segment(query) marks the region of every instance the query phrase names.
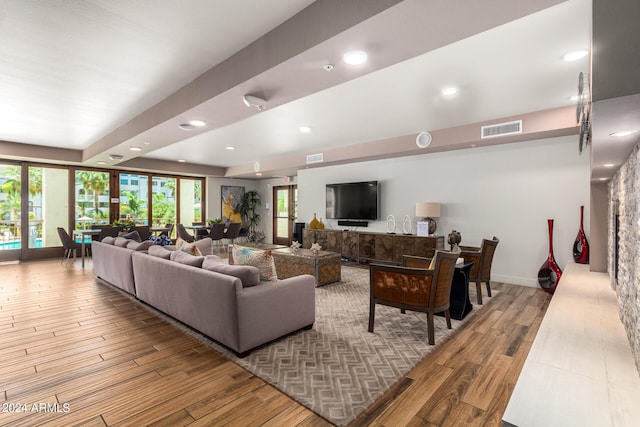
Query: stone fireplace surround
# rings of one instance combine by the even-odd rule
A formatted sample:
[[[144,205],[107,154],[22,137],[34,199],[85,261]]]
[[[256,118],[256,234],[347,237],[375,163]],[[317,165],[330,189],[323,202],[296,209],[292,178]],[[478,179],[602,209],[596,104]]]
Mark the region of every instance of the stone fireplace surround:
[[[640,374],[640,265],[637,260],[640,255],[640,141],[609,184],[608,223],[608,270],[612,288],[616,291],[620,318],[628,336],[637,368]],[[616,217],[618,217],[618,245],[616,254]]]

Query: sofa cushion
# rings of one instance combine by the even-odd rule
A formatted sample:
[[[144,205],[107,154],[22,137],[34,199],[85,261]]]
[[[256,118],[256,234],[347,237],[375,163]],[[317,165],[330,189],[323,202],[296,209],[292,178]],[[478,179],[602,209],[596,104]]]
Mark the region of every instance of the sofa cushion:
[[[260,272],[260,281],[277,281],[277,277],[274,260],[272,256],[271,251],[255,250],[237,245],[232,245],[232,255],[234,263],[240,265],[250,265],[258,268]]]
[[[146,241],[140,242],[132,241],[127,244],[127,248],[137,251],[140,251],[147,250],[152,246],[155,244],[151,241],[147,240]]]
[[[197,246],[193,243],[189,243],[184,240],[180,238],[178,238],[176,242],[176,250],[182,252],[195,256],[202,256],[202,254]]]
[[[192,266],[197,267],[201,267],[204,260],[204,256],[194,256],[184,252],[180,251],[175,251],[170,253],[170,260],[183,264]]]
[[[168,250],[164,247],[160,246],[153,245],[148,248],[148,254],[152,256],[158,257],[169,260],[171,255],[172,251]]]
[[[229,265],[219,259],[205,259],[202,265],[202,268],[208,270],[235,277],[240,279],[243,287],[252,287],[260,284],[260,272],[257,267],[246,265]]]
[[[129,239],[131,239],[137,242],[141,242],[142,240],[138,232],[139,231],[134,230],[127,233],[123,232],[118,232],[118,237],[123,237]]]
[[[114,243],[115,246],[123,247],[127,247],[128,243],[133,241],[133,240],[122,237],[116,237]]]
[[[115,241],[115,237],[110,236],[106,236],[102,239],[102,243],[113,245]]]

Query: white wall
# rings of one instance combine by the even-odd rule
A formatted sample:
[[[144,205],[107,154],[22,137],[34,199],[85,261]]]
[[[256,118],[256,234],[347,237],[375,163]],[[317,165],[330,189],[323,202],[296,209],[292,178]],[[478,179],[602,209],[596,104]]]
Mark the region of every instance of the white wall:
[[[482,238],[499,237],[500,241],[493,264],[492,279],[509,283],[537,286],[537,271],[546,259],[548,251],[547,218],[554,218],[554,251],[556,260],[562,269],[568,261],[572,261],[572,246],[578,231],[580,206],[585,205],[585,224],[589,224],[589,155],[578,155],[577,136],[566,137],[408,157],[300,170],[298,177],[300,221],[310,222],[314,213],[323,218],[327,228],[339,229],[337,221],[325,219],[325,184],[330,183],[376,180],[380,181],[381,203],[378,221],[371,222],[366,230],[386,232],[386,219],[389,214],[394,215],[398,224],[397,232],[402,232],[402,218],[407,214],[412,218],[414,234],[416,229],[415,203],[421,201],[434,201],[443,203],[437,233],[446,236],[453,229],[460,231],[465,245],[479,245]]]
[[[238,186],[245,187],[245,192],[253,190],[257,190],[258,182],[254,180],[237,179],[225,178],[207,177],[206,184],[207,199],[206,200],[207,207],[205,220],[219,218],[221,217],[221,186]]]

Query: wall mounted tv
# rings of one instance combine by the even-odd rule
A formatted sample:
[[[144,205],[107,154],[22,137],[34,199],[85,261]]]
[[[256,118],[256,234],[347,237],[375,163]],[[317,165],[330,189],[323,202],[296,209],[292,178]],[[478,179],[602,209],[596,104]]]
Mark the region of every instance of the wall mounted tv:
[[[366,182],[329,184],[326,185],[326,218],[331,219],[374,220],[378,219],[378,200],[379,188],[378,181],[370,181]]]

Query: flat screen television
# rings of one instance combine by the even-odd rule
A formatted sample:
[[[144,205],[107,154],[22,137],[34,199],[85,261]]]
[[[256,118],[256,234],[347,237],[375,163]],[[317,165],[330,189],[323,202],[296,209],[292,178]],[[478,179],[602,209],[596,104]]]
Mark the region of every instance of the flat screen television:
[[[331,219],[362,220],[376,220],[378,217],[378,200],[379,188],[378,181],[369,181],[367,182],[328,184],[326,186],[326,218]]]

